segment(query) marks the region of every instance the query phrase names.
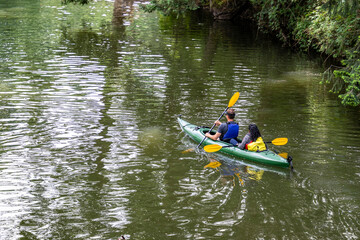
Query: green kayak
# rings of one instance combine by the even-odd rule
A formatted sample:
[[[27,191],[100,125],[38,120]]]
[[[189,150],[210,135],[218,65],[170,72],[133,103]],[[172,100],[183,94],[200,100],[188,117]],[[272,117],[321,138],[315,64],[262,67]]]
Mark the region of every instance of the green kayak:
[[[289,167],[291,163],[291,160],[289,161],[270,150],[258,152],[243,150],[237,147],[225,147],[227,146],[231,146],[231,144],[221,141],[215,141],[211,139],[207,138],[202,144],[204,146],[213,144],[217,144],[224,147],[219,150],[219,152],[228,154],[237,157],[259,163],[282,167]],[[205,136],[205,133],[211,129],[208,127],[200,127],[192,124],[178,117],[178,121],[183,131],[195,141],[199,143],[202,141]]]

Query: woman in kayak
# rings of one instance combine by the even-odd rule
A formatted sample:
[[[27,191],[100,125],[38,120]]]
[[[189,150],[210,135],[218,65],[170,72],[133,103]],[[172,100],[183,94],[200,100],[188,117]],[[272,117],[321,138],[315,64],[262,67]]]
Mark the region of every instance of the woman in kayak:
[[[211,139],[216,141],[216,140],[220,139],[221,141],[230,142],[235,145],[237,144],[237,141],[233,142],[235,141],[238,135],[239,128],[238,124],[234,121],[235,115],[235,110],[233,109],[228,109],[225,115],[227,119],[227,123],[222,123],[218,120],[215,121],[215,126],[219,126],[217,132],[213,135],[209,134],[211,133],[206,133],[205,136]]]
[[[246,149],[252,151],[263,151],[267,149],[267,148],[263,140],[262,139],[260,132],[258,128],[255,124],[250,124],[249,127],[249,131],[244,137],[241,142],[238,146],[241,149]]]

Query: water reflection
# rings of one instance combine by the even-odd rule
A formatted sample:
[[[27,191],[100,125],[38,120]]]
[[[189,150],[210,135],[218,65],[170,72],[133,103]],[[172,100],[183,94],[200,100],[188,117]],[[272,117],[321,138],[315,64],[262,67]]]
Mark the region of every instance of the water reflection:
[[[215,169],[220,173],[221,177],[225,182],[230,180],[234,185],[237,180],[243,186],[246,181],[260,181],[266,171],[275,172],[279,174],[284,176],[289,175],[288,171],[274,168],[270,167],[266,167],[254,165],[249,166],[244,163],[240,160],[234,160],[225,156],[218,155],[217,153],[216,158],[213,158],[210,153],[208,157],[209,163],[203,167],[206,168],[211,168]]]
[[[325,238],[333,236],[350,239],[357,234],[358,218],[355,211],[358,205],[359,153],[359,129],[358,115],[351,110],[343,111],[322,87],[317,87],[318,69],[315,61],[296,55],[266,40],[256,42],[256,29],[209,21],[200,14],[179,19],[152,14],[148,15],[136,10],[139,2],[125,1],[98,1],[85,8],[78,6],[61,6],[58,1],[46,0],[40,2],[0,0],[0,153],[0,225],[1,237],[5,239],[31,238],[52,239],[118,239],[123,235],[130,239],[182,238],[186,239],[209,238],[285,238],[306,239],[316,236]],[[251,122],[257,122],[269,140],[282,136],[290,138],[286,148],[295,158],[297,177],[289,178],[288,172],[237,161],[220,155],[209,155],[215,162],[209,162],[208,155],[193,152],[181,155],[181,150],[194,147],[194,143],[183,139],[175,120],[178,114],[186,115],[202,125],[210,125],[223,109],[235,88],[240,90],[240,98],[237,104],[237,118],[242,130]]]

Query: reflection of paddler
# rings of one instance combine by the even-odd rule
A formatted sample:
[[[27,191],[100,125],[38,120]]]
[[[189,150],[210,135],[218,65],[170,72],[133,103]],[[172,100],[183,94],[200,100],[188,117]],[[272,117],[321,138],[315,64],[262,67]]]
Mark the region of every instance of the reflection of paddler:
[[[235,175],[238,178],[241,185],[244,185],[244,181],[241,179],[240,174],[241,171],[239,167],[231,167],[228,165],[222,165],[221,170],[220,169],[221,175],[225,176],[223,177],[231,176],[235,181]],[[234,184],[235,186],[235,182],[234,180]]]
[[[253,176],[251,177],[248,178],[258,181],[261,180],[264,172],[264,170],[260,170],[258,171],[254,170],[250,167],[246,166],[246,172],[250,174],[251,175]]]
[[[213,168],[218,170],[223,178],[233,177],[232,178],[234,179],[236,175],[237,177],[243,186],[245,184],[244,183],[240,176],[240,172],[247,173],[250,175],[249,179],[259,181],[261,180],[264,173],[264,170],[257,170],[248,166],[243,166],[243,168],[238,167],[225,164],[221,164],[221,163],[213,159],[209,159],[210,163],[203,167],[206,168]]]
[[[223,164],[221,167],[220,171],[222,175],[227,176],[232,176],[236,175],[236,174],[241,172],[245,172],[246,169],[246,166],[244,166],[245,168],[241,169],[240,167],[236,166],[226,165],[228,164]]]
[[[210,161],[210,163],[203,167],[205,168],[209,168],[207,167],[214,168],[218,168],[222,177],[224,180],[230,177],[231,177],[232,180],[234,180],[236,175],[242,186],[244,183],[240,176],[240,172],[241,172],[240,168],[236,167],[231,168],[228,164],[223,165],[219,162],[213,159],[209,159]],[[243,171],[246,171],[246,165],[245,168],[244,167]]]

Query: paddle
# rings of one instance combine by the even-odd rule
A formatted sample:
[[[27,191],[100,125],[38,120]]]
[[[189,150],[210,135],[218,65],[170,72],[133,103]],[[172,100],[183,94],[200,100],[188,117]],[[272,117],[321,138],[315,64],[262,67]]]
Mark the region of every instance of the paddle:
[[[288,153],[282,152],[284,153],[278,153],[278,155],[286,159],[288,158]]]
[[[225,110],[217,120],[220,120],[229,108],[233,106],[235,104],[239,97],[240,93],[238,92],[236,92],[231,98],[226,109]],[[202,141],[201,141],[197,147],[198,148],[200,147],[203,142],[204,142],[207,137],[205,136]],[[210,132],[212,131],[216,124],[214,123],[210,130],[208,131]]]
[[[271,143],[275,145],[286,145],[288,141],[288,139],[286,138],[277,138],[275,139],[270,142],[264,142],[267,143]]]
[[[236,147],[233,145],[221,146],[217,144],[211,144],[213,145],[208,145],[204,147],[204,150],[207,152],[216,152],[223,148],[230,147]],[[286,138],[277,138],[269,142],[264,142],[267,143],[271,143],[275,145],[285,145],[288,141],[288,139]]]

